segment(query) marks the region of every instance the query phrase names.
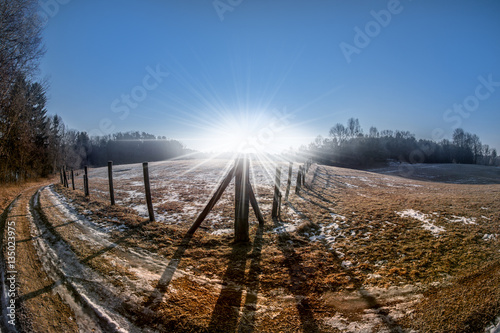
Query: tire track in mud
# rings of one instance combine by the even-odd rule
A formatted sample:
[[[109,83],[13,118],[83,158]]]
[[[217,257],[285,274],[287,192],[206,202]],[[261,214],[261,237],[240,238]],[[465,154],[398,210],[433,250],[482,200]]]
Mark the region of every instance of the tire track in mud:
[[[50,187],[44,187],[34,199],[34,205],[37,216],[40,239],[46,239],[53,250],[53,257],[47,264],[59,280],[64,279],[64,283],[71,287],[76,298],[80,298],[80,303],[86,303],[86,307],[94,311],[101,321],[101,325],[115,325],[104,332],[120,331],[117,326],[124,327],[126,332],[144,332],[155,330],[144,326],[144,318],[150,318],[154,315],[151,308],[143,305],[143,297],[155,292],[154,284],[161,278],[162,274],[169,266],[169,261],[143,249],[128,247],[123,243],[135,232],[133,228],[123,232],[119,238],[111,242],[109,233],[104,232],[101,225],[80,215],[56,192]],[[217,292],[216,281],[193,275],[183,270],[175,270],[172,275],[172,280],[182,277],[188,278],[192,283],[204,285]],[[116,267],[123,269],[117,273],[110,272]],[[120,280],[120,284],[113,283],[117,275]],[[131,278],[129,273],[137,276]]]
[[[7,309],[9,302],[8,298],[6,296],[8,288],[6,283],[6,279],[5,272],[7,271],[5,262],[4,253],[4,239],[5,229],[7,222],[7,218],[12,208],[16,203],[20,196],[19,194],[7,207],[4,211],[0,216],[0,271],[1,287],[0,318],[0,332],[17,332],[16,328],[8,323]]]
[[[40,193],[44,187],[33,195],[30,203],[32,235],[33,240],[44,269],[54,282],[52,287],[64,286],[64,290],[60,288],[56,291],[72,309],[76,316],[81,329],[100,332],[130,332],[139,331],[130,325],[128,321],[102,307],[96,298],[104,296],[108,300],[113,300],[116,292],[105,287],[103,279],[89,268],[81,263],[69,246],[60,236],[48,220],[40,204]],[[28,298],[44,291],[38,290],[24,297]]]
[[[32,187],[21,192],[4,211],[1,217],[1,239],[2,289],[2,332],[57,332],[62,329],[67,332],[77,332],[78,328],[73,319],[74,314],[58,295],[51,293],[53,281],[44,272],[35,249],[31,242],[29,221],[31,216],[29,210],[29,198],[36,192],[36,188]],[[7,273],[17,287],[13,289],[6,285]],[[24,296],[35,290],[44,290],[28,300]],[[9,310],[6,305],[15,305],[15,310]],[[7,264],[5,253],[10,257]],[[15,242],[6,236],[15,237]],[[10,295],[6,295],[6,291],[10,291]],[[11,316],[7,318],[7,311]],[[11,259],[15,256],[15,261]],[[9,247],[7,252],[7,243]]]
[[[1,303],[1,313],[0,332],[97,332],[138,332],[142,331],[114,310],[123,304],[123,298],[117,297],[118,291],[110,287],[106,280],[81,261],[73,252],[70,246],[59,235],[56,228],[69,225],[78,221],[58,220],[58,226],[54,228],[43,210],[57,209],[60,202],[48,207],[42,208],[40,201],[40,194],[47,186],[39,189],[33,188],[24,191],[13,200],[0,216],[0,225]],[[7,279],[7,225],[14,225],[16,233],[16,295],[13,299],[16,305],[15,320],[16,325],[9,324],[7,314],[7,307],[11,302],[7,295],[8,290]],[[112,244],[108,241],[105,245]]]

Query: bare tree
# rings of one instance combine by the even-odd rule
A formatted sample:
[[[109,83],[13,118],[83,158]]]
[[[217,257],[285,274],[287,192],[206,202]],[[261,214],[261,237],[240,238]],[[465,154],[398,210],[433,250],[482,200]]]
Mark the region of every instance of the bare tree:
[[[44,48],[42,44],[41,31],[42,31],[36,11],[37,2],[33,0],[0,0],[0,102],[6,99],[13,86],[17,76],[21,74],[28,78],[35,74],[38,68],[39,60],[44,53]]]
[[[336,125],[331,128],[329,132],[330,136],[333,139],[339,144],[341,144],[346,141],[348,137],[347,132],[347,130],[342,123],[337,123]]]
[[[347,124],[347,134],[349,138],[354,138],[362,135],[362,130],[358,119],[356,118],[349,118]]]
[[[369,137],[372,138],[377,138],[379,137],[379,133],[377,128],[373,126],[371,126],[369,130]]]

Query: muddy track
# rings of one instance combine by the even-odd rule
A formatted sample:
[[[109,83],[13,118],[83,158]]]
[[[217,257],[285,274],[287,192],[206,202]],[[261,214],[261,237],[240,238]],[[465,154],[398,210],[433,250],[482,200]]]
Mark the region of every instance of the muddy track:
[[[154,316],[152,308],[165,297],[165,290],[158,290],[155,285],[160,278],[175,285],[175,279],[189,280],[193,283],[206,286],[205,290],[216,296],[221,289],[220,281],[207,279],[182,270],[172,269],[173,263],[146,250],[121,246],[121,241],[126,240],[134,230],[123,230],[123,237],[112,243],[102,225],[89,220],[73,211],[53,189],[49,186],[22,192],[5,210],[1,216],[0,225],[2,236],[2,291],[9,291],[5,274],[7,261],[6,254],[7,227],[12,223],[16,227],[16,245],[17,293],[15,298],[16,310],[15,325],[9,324],[6,311],[10,298],[2,299],[2,314],[1,332],[142,332],[155,331],[145,327],[139,328],[136,323],[144,324],[141,315]],[[144,297],[156,301],[142,305]]]
[[[0,332],[17,332],[15,325],[9,324],[9,319],[7,315],[7,308],[9,305],[9,299],[3,295],[8,294],[8,289],[6,278],[6,271],[7,266],[5,262],[4,250],[4,236],[7,223],[7,218],[12,208],[16,203],[20,196],[19,194],[7,207],[4,211],[0,216],[0,269],[1,289],[0,291],[2,296],[1,299],[1,304],[0,314],[1,318],[0,325]]]
[[[57,193],[50,186],[41,189],[33,197],[32,202],[33,228],[36,247],[43,260],[44,268],[54,280],[66,286],[78,307],[73,310],[77,315],[83,313],[78,320],[87,323],[97,323],[96,331],[111,332],[146,332],[154,330],[144,326],[144,318],[154,316],[153,308],[163,301],[165,293],[155,288],[159,280],[176,285],[176,279],[183,278],[204,286],[215,295],[220,289],[218,282],[203,278],[182,270],[172,269],[177,260],[168,260],[143,249],[128,247],[123,244],[136,230],[119,230],[120,236],[112,241],[108,232],[111,227],[100,222],[95,222],[80,215]],[[145,297],[152,302],[143,304]]]
[[[71,306],[79,323],[80,328],[84,327],[89,330],[108,332],[115,332],[134,331],[127,321],[112,313],[103,309],[98,303],[98,298],[105,296],[109,300],[114,299],[114,291],[107,288],[103,285],[103,279],[88,267],[80,262],[69,246],[58,234],[47,218],[40,205],[40,190],[32,197],[30,206],[32,215],[31,225],[34,243],[45,270],[55,283],[64,286],[66,290],[60,292],[61,297]],[[95,295],[98,289],[99,296]]]
[[[33,188],[24,191],[11,202],[0,217],[2,276],[2,295],[9,294],[10,278],[14,278],[17,288],[11,297],[2,297],[1,332],[80,332],[84,331],[105,332],[139,332],[137,328],[120,315],[114,312],[110,303],[121,304],[122,300],[115,296],[118,292],[112,289],[101,276],[79,260],[72,250],[70,245],[64,241],[43,210],[40,201],[40,194],[45,188],[37,189]],[[12,239],[7,238],[15,232],[15,251],[12,246]],[[6,256],[11,256],[15,252],[15,264],[11,267],[12,261]],[[54,205],[45,208],[48,212],[59,209]],[[15,304],[15,312],[8,309],[10,304]],[[58,225],[68,223],[63,219]],[[11,317],[6,316],[11,312]]]
[[[29,201],[36,191],[36,188],[31,188],[24,191],[10,203],[1,216],[2,254],[2,320],[2,332],[57,332],[62,329],[68,332],[78,331],[78,327],[75,322],[73,312],[62,300],[59,296],[51,291],[59,288],[43,270],[35,249],[31,241],[30,224],[31,214],[29,210]],[[18,288],[12,288],[13,283]],[[7,305],[12,308],[8,310]]]

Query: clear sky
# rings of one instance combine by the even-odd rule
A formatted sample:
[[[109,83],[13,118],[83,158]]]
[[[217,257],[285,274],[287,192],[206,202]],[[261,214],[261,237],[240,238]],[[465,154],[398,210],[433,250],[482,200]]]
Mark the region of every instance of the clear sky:
[[[409,130],[419,138],[433,139],[450,138],[456,126],[478,135],[485,144],[500,149],[500,0],[447,1],[415,0],[388,1],[334,0],[180,0],[176,1],[154,0],[143,1],[121,0],[60,0],[42,0],[39,11],[47,19],[44,35],[47,52],[42,62],[41,75],[49,77],[51,84],[48,107],[49,113],[61,115],[70,128],[95,134],[137,130],[181,140],[188,148],[213,150],[245,133],[260,145],[296,146],[311,142],[317,135],[328,136],[329,129],[338,122],[344,123],[351,117],[358,118],[366,134],[368,128]]]

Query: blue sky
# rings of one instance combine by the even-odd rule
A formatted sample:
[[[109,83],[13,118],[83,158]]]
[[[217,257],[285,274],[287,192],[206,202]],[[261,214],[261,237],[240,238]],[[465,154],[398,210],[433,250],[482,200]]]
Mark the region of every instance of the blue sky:
[[[46,0],[39,10],[47,20],[44,35],[47,52],[42,62],[41,75],[49,77],[51,84],[48,107],[49,113],[61,115],[70,128],[97,134],[136,130],[181,140],[189,149],[216,150],[225,142],[234,141],[242,131],[265,145],[274,145],[284,148],[308,143],[318,135],[327,136],[330,127],[351,117],[358,118],[366,133],[368,128],[409,130],[420,138],[435,139],[450,138],[454,128],[458,126],[478,135],[485,144],[500,148],[500,60],[500,1],[437,1],[411,0],[371,1],[299,0],[295,1],[233,0],[139,1],[123,0],[93,1],[74,0],[61,4],[55,0]]]

